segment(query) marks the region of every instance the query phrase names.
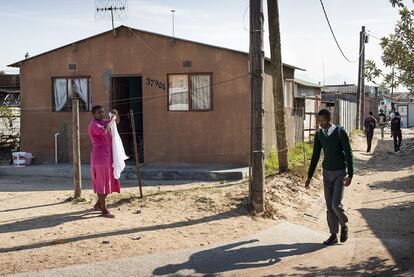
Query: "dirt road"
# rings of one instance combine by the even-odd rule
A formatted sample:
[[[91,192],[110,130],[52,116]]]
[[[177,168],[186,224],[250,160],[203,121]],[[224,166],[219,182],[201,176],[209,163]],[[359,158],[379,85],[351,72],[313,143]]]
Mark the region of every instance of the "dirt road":
[[[251,270],[244,271],[243,276],[268,276],[272,274],[283,276],[295,275],[300,276],[315,276],[319,275],[338,276],[358,276],[362,275],[377,276],[390,276],[396,274],[404,274],[401,276],[414,276],[414,130],[404,130],[405,140],[400,154],[393,154],[393,143],[388,133],[384,141],[374,140],[374,152],[370,154],[365,152],[366,148],[364,137],[358,136],[353,139],[353,146],[357,171],[352,185],[345,192],[344,205],[349,217],[350,238],[347,243],[325,248],[295,257],[290,257],[269,268],[261,270]],[[296,223],[328,235],[324,200],[321,196],[307,211],[308,216]]]
[[[275,187],[274,191],[268,192],[268,196],[281,205],[274,207],[277,214],[274,220],[260,218],[249,215],[243,205],[246,195],[246,187],[242,185],[224,184],[214,185],[210,188],[193,186],[183,191],[174,192],[174,188],[151,188],[144,192],[152,195],[143,202],[125,194],[110,201],[117,214],[116,224],[89,211],[92,203],[73,204],[63,201],[70,193],[70,183],[64,184],[49,180],[37,188],[31,180],[0,180],[0,200],[2,204],[0,212],[0,274],[20,272],[59,267],[72,264],[76,266],[41,272],[35,275],[30,272],[21,276],[103,276],[118,276],[121,271],[123,276],[171,275],[176,276],[202,275],[217,276],[221,275],[236,276],[389,276],[393,275],[414,276],[414,130],[408,130],[403,133],[406,140],[400,154],[389,153],[392,149],[392,142],[389,136],[383,141],[374,141],[374,150],[372,154],[365,153],[365,142],[362,136],[353,137],[353,145],[357,170],[352,186],[346,189],[344,203],[349,217],[350,237],[348,242],[330,247],[323,247],[320,242],[328,236],[324,198],[317,188],[307,192],[286,176],[281,176],[268,184],[268,188]],[[98,261],[116,260],[116,271],[112,264]],[[142,208],[142,214],[133,214],[137,208]],[[85,194],[91,199],[90,191]]]

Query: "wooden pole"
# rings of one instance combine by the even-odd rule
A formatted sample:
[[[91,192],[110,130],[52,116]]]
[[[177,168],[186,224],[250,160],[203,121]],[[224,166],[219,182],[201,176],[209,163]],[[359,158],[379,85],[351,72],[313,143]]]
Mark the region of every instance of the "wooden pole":
[[[82,193],[81,172],[80,147],[80,142],[79,119],[79,101],[76,97],[72,97],[72,128],[73,162],[73,178],[75,190],[74,194],[74,198],[80,198]]]
[[[271,58],[271,63],[273,94],[274,108],[275,112],[274,114],[276,134],[276,138],[279,166],[279,172],[286,172],[288,169],[288,147],[286,127],[286,112],[284,102],[284,91],[283,68],[281,54],[281,43],[279,17],[278,0],[267,0],[268,8],[268,15],[269,35]]]
[[[365,84],[364,80],[365,80],[364,74],[365,66],[365,26],[362,26],[360,34],[359,60],[358,73],[358,85],[357,89],[358,93],[357,104],[358,109],[357,118],[357,128],[361,130],[362,130],[364,126],[363,125],[365,114],[365,104]]]
[[[263,35],[263,24],[264,20],[263,9],[263,0],[250,0],[250,62],[251,84],[251,100],[253,103],[252,117],[251,115],[253,138],[252,145],[252,173],[251,196],[251,204],[254,210],[260,212],[264,211],[265,206],[264,199],[264,183],[265,179],[264,172],[264,160],[265,158],[263,136],[264,138],[264,111],[263,104],[264,95],[263,86],[264,64]]]
[[[134,112],[131,108],[130,113],[130,115],[132,131],[134,148],[134,154],[136,167],[136,171],[139,188],[140,196],[141,199],[143,196],[142,187],[142,183],[141,176],[139,158],[138,153],[138,149],[136,135],[135,123],[134,116]]]
[[[302,139],[303,147],[305,147],[304,144],[305,146],[305,129],[306,127],[304,123],[304,119],[306,118],[305,109],[305,101],[307,100],[304,100],[303,113],[303,117],[301,117],[301,120],[303,124]],[[306,167],[306,159],[305,148],[304,149],[304,164]]]

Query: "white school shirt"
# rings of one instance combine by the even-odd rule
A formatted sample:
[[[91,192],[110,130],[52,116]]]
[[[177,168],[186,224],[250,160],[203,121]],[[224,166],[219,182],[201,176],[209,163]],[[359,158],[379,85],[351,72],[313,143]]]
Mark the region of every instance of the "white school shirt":
[[[336,125],[332,124],[331,125],[328,129],[328,136],[329,136],[333,133],[336,128]],[[323,130],[322,128],[322,132],[323,134]]]

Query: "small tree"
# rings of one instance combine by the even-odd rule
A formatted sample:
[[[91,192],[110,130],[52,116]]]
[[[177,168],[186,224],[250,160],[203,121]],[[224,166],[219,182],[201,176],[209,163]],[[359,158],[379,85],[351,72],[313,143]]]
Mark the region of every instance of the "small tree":
[[[366,66],[365,75],[369,81],[376,83],[376,78],[383,77],[382,85],[391,88],[395,88],[402,85],[408,88],[410,92],[414,92],[414,10],[409,10],[404,4],[402,0],[390,0],[390,3],[395,7],[401,8],[399,9],[400,18],[397,22],[394,33],[382,38],[380,44],[383,52],[381,58],[384,65],[388,70],[386,72],[383,70],[378,68],[374,61],[370,60],[366,60]]]
[[[0,105],[0,119],[2,119],[5,126],[5,127],[9,127],[9,128],[13,127],[13,111],[11,107],[5,106]]]

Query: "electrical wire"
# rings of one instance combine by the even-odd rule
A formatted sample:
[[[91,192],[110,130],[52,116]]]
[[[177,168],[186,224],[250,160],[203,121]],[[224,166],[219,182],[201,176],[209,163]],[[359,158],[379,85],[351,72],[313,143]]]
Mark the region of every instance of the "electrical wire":
[[[356,63],[359,59],[361,56],[363,52],[365,47],[365,43],[364,43],[357,59],[353,61],[348,58],[345,54],[340,45],[336,37],[332,27],[329,19],[324,5],[322,0],[320,0],[321,5],[327,22],[330,29],[332,35],[339,50],[343,57],[350,63]]]
[[[162,94],[158,95],[143,96],[139,97],[124,98],[113,100],[98,101],[94,101],[94,105],[102,105],[112,103],[122,104],[135,103],[143,101],[147,101],[160,98],[164,98],[169,96],[167,92]],[[243,74],[229,79],[214,83],[211,87],[215,87],[246,77],[250,75],[250,73],[246,73],[248,74]],[[44,107],[26,108],[21,108],[22,111],[28,111],[45,110],[49,110],[53,109],[53,106],[42,106]],[[207,88],[211,86],[210,85],[198,88],[199,89]],[[183,93],[189,93],[187,92],[181,92],[174,95],[177,95]],[[225,90],[228,91],[232,91],[230,90]]]
[[[245,19],[247,12],[249,8],[249,5],[248,5],[245,10],[243,17],[243,27],[245,31],[249,31],[247,27],[245,25]]]
[[[372,32],[368,31],[366,35],[367,35],[378,40],[380,40],[382,39],[372,34]]]

